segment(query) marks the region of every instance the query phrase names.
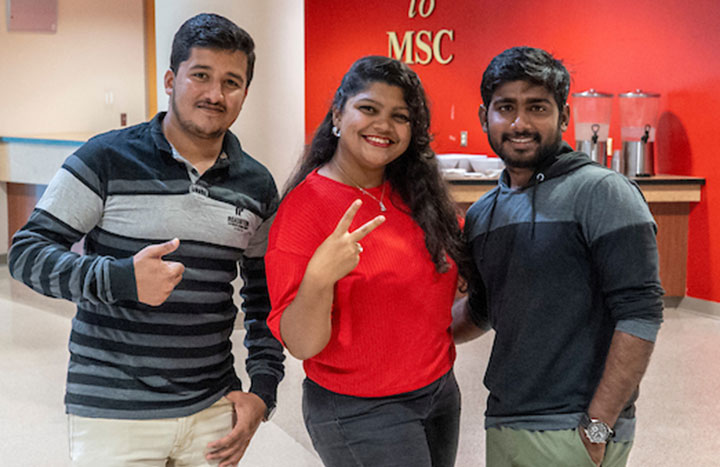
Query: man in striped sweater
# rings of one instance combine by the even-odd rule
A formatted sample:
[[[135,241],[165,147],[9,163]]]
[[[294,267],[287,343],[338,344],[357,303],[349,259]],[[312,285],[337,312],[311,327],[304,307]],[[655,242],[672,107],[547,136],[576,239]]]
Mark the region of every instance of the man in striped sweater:
[[[269,308],[263,260],[269,225],[278,203],[277,189],[269,172],[242,150],[239,141],[228,129],[239,114],[252,78],[255,55],[252,37],[226,18],[204,13],[186,21],[174,37],[170,68],[164,78],[171,105],[149,122],[96,136],[69,157],[52,181],[24,227],[14,237],[8,260],[12,276],[44,295],[71,300],[77,304],[69,345],[70,355],[65,403],[69,417],[70,455],[74,465],[188,465],[237,465],[258,425],[274,409],[277,385],[283,376],[283,349],[267,329],[266,318]],[[251,381],[249,392],[243,392],[234,369],[230,338],[237,312],[231,282],[237,277],[238,265],[243,279],[242,295],[248,357],[245,365]],[[70,247],[84,236],[84,255],[73,252]]]

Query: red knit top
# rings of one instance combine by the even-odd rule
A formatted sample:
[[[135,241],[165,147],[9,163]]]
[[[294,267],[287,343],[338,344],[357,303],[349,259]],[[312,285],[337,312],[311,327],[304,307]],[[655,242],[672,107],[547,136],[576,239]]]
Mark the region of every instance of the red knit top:
[[[363,248],[358,266],[335,284],[331,340],[320,353],[303,362],[308,378],[327,389],[342,394],[365,397],[380,397],[416,390],[431,383],[450,370],[455,358],[455,350],[450,330],[452,305],[457,285],[457,269],[454,263],[448,272],[441,274],[436,271],[424,241],[424,233],[408,214],[409,209],[385,181],[386,221],[361,241]],[[268,283],[272,309],[267,321],[271,331],[280,341],[280,317],[295,297],[308,263],[315,250],[335,228],[341,217],[356,198],[364,202],[354,219],[351,231],[380,214],[379,203],[356,189],[318,174],[315,170],[283,200],[270,231],[268,250],[265,257]],[[367,190],[380,199],[383,186]]]

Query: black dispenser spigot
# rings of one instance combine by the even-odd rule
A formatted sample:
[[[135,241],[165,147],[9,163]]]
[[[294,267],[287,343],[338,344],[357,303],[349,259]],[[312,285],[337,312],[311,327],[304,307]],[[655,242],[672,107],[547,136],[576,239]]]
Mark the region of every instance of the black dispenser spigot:
[[[648,143],[650,130],[651,130],[651,126],[649,125],[645,125],[644,130],[644,134],[641,139],[641,140],[643,143],[644,144]]]
[[[597,144],[599,136],[598,134],[600,127],[600,125],[596,123],[591,126],[591,129],[593,133],[592,138],[591,137],[593,145]]]

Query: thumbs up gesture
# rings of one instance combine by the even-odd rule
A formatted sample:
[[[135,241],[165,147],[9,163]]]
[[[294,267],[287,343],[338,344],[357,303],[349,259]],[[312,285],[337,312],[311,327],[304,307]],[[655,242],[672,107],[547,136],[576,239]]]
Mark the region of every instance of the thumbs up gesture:
[[[171,253],[179,247],[180,240],[176,238],[170,241],[160,244],[147,246],[134,255],[133,261],[137,291],[138,301],[153,306],[158,306],[165,302],[174,289],[181,280],[185,269],[182,263],[163,260],[163,256]]]

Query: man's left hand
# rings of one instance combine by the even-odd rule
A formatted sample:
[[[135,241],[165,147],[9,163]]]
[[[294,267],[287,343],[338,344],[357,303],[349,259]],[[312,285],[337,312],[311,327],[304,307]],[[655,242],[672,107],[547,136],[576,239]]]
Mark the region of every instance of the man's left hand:
[[[596,465],[596,466],[600,467],[604,458],[607,445],[604,443],[591,443],[587,438],[582,427],[578,427],[579,435],[592,460]]]
[[[233,419],[233,429],[228,435],[217,441],[208,444],[208,453],[206,457],[209,460],[219,460],[219,467],[235,467],[243,456],[253,436],[264,417],[266,409],[265,404],[260,397],[254,394],[240,391],[233,391],[224,396],[232,402],[234,408]]]

